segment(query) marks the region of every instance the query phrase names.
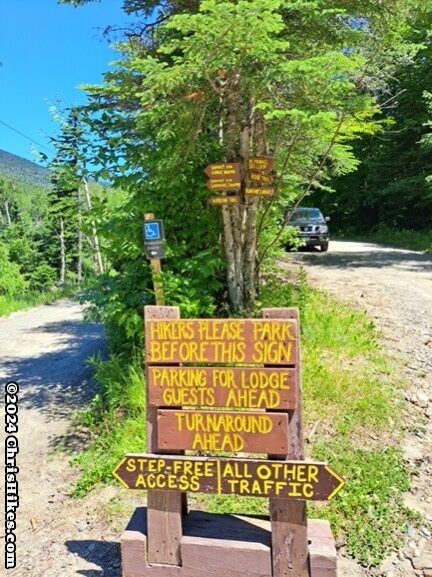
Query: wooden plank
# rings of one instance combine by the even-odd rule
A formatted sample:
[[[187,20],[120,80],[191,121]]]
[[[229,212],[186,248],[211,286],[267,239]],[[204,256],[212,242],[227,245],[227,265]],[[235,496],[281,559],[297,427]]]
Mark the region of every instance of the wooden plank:
[[[308,566],[308,551],[306,505],[305,501],[287,501],[276,497],[270,499],[269,503],[272,532],[272,557],[273,577],[308,577],[309,573]],[[289,448],[286,456],[287,460],[304,460],[301,393],[300,366],[300,350],[299,345],[296,349],[296,368],[299,372],[297,379],[297,409],[290,412],[288,442]],[[298,309],[290,308],[271,308],[262,310],[263,317],[269,319],[281,318],[292,319],[299,323]]]
[[[274,188],[270,187],[260,187],[254,186],[256,187],[245,187],[245,188],[244,192],[246,196],[265,196],[270,197],[274,195]]]
[[[211,191],[221,191],[219,192],[228,191],[237,191],[241,189],[241,184],[240,180],[233,179],[228,177],[224,177],[226,178],[210,179],[206,181],[206,187]]]
[[[208,203],[211,205],[236,205],[240,203],[240,199],[239,196],[235,196],[232,195],[228,196],[212,196],[208,198]]]
[[[146,320],[146,362],[152,364],[193,363],[213,363],[232,364],[239,363],[281,365],[294,365],[297,358],[297,320],[219,319],[185,319],[183,320]]]
[[[149,366],[148,371],[148,402],[154,406],[200,406],[225,408],[276,409],[292,409],[296,407],[296,379],[297,373],[295,369],[265,368],[203,367],[181,367]]]
[[[247,166],[248,170],[260,172],[269,172],[273,171],[274,165],[274,158],[270,157],[250,157],[247,161]]]
[[[147,555],[149,563],[161,563],[169,565],[181,565],[181,550],[180,545],[182,534],[182,513],[185,508],[185,499],[181,492],[176,492],[149,490],[147,496],[147,520],[148,524]],[[147,450],[152,453],[157,453],[157,409],[147,404]],[[146,306],[144,310],[145,319],[178,319],[180,315],[179,307],[151,306]],[[148,397],[148,383],[147,385],[147,399]]]
[[[241,177],[241,165],[239,162],[227,163],[221,162],[207,165],[204,171],[207,176],[211,178],[221,178],[230,177],[239,181],[240,183]]]
[[[344,484],[344,480],[325,463],[317,463],[298,461],[277,461],[230,458],[222,459],[209,457],[171,456],[144,454],[127,454],[116,468],[114,474],[127,488],[142,490],[152,489],[223,494],[246,496],[277,497],[281,499],[312,500],[330,500]]]
[[[286,454],[288,449],[288,418],[286,413],[210,411],[175,410],[158,410],[157,424],[158,434],[158,450],[192,450],[264,453],[269,451],[280,456]]]
[[[261,184],[272,184],[274,181],[273,175],[268,175],[257,172],[250,171],[248,174],[248,177],[251,182]]]

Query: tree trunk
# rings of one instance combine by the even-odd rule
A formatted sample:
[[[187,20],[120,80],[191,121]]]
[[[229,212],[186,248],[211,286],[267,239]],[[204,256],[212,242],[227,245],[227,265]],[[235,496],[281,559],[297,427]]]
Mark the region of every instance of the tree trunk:
[[[104,273],[104,268],[100,248],[95,220],[91,219],[92,238],[92,242],[94,251],[95,273],[99,275]],[[91,200],[90,193],[87,180],[83,178],[83,185],[85,194],[87,209],[90,210],[91,208]]]
[[[234,308],[238,310],[243,308],[243,281],[242,250],[242,206],[232,205],[222,207],[223,224],[224,232],[224,245],[227,262],[227,281],[230,300]],[[240,107],[241,103],[240,88],[240,79],[238,74],[234,73],[227,82],[226,101],[227,118],[226,143],[226,160],[229,162],[238,160],[238,151],[240,128]]]
[[[6,217],[6,221],[8,226],[10,226],[12,224],[10,216],[9,208],[7,199],[5,199],[4,202],[3,201]]]
[[[63,217],[60,217],[60,231],[59,235],[60,243],[60,271],[59,281],[62,285],[65,281],[66,261],[65,241],[64,230],[64,224]]]
[[[260,199],[255,197],[250,198],[246,198],[246,217],[244,241],[244,302],[247,307],[252,307],[256,296],[258,279],[256,274],[257,268],[257,218]],[[251,119],[253,138],[252,147],[256,156],[261,156],[266,154],[265,134],[265,122],[261,112],[252,111]],[[246,148],[247,144],[250,149],[250,138],[245,138],[242,144],[242,155],[246,164],[247,158],[249,152]],[[251,108],[255,105],[251,102]]]
[[[78,217],[77,222],[78,226],[77,251],[77,282],[79,288],[82,281],[82,247],[83,243],[82,226],[81,198],[80,186],[78,187],[77,196],[77,205]]]

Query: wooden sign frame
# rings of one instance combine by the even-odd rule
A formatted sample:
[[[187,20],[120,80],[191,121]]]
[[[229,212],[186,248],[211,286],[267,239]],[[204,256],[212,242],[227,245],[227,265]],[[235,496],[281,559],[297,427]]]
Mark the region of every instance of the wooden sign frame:
[[[123,577],[200,577],[207,572],[214,577],[304,577],[336,577],[336,550],[327,521],[306,521],[306,499],[329,499],[345,482],[324,463],[308,463],[304,461],[300,368],[299,321],[298,310],[290,308],[263,309],[261,319],[180,319],[178,307],[146,306],[147,455],[127,455],[113,473],[129,488],[136,458],[149,461],[154,469],[141,476],[132,488],[147,488],[147,518],[137,509],[121,539]],[[263,547],[264,533],[254,544],[255,529],[243,527],[242,536],[229,541],[230,521],[217,540],[214,535],[193,537],[183,534],[183,524],[198,517],[187,513],[186,490],[235,494],[240,494],[241,467],[244,462],[249,463],[244,483],[261,473],[261,481],[272,478],[254,490],[269,498],[271,542]],[[183,440],[184,427],[190,433],[200,429],[207,433],[221,429],[251,434],[255,430],[276,430],[276,442],[245,447],[246,451],[267,449],[268,460],[207,458],[183,456],[184,450],[190,448],[190,440]],[[243,341],[246,358],[235,359],[214,353],[208,342],[225,339],[237,342]],[[164,396],[164,391],[199,391],[202,386],[214,392],[212,404],[202,406],[193,399],[189,409],[185,409],[185,397]],[[187,476],[194,467],[206,467],[206,462],[217,468],[219,477],[217,484],[210,477],[194,489],[188,488]],[[261,328],[270,331],[260,341],[279,341],[281,354],[263,355],[259,361],[253,355]],[[188,343],[206,342],[208,346],[195,349],[205,353],[186,359],[178,354],[179,348],[169,349],[173,342],[180,342],[186,334]],[[290,394],[282,395],[270,407],[256,406],[256,396],[250,393],[258,387],[271,391],[270,381],[274,390]],[[274,489],[280,467],[292,467],[294,477],[289,493]],[[316,480],[317,494],[299,492],[304,480]],[[228,395],[228,389],[247,391],[237,406]],[[221,473],[221,466],[231,467],[236,478],[230,483]],[[161,342],[172,343],[162,350],[169,355],[156,353]],[[184,468],[183,474],[176,478],[172,467]],[[237,362],[237,366],[221,367],[214,364]],[[154,474],[163,475],[163,482],[154,482]],[[153,338],[160,341],[152,352]],[[210,452],[220,452],[220,448],[215,446]],[[290,354],[286,353],[286,344],[290,344]],[[199,366],[186,366],[186,361]],[[287,327],[295,327],[294,333]]]

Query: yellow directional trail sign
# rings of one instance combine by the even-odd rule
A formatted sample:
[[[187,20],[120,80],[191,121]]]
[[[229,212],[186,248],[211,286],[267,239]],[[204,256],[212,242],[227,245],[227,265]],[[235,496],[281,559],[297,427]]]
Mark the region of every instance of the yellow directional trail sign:
[[[235,494],[241,496],[256,496],[294,500],[331,500],[345,484],[345,480],[325,463],[293,461],[229,459],[141,454],[127,454],[112,472],[125,488],[184,491],[223,494]]]

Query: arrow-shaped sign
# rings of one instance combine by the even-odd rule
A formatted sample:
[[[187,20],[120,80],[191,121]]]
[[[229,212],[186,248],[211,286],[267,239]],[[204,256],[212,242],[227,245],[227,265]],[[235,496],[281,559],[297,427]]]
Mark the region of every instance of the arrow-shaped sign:
[[[259,172],[255,172],[251,171],[248,174],[249,179],[253,182],[255,183],[262,184],[272,184],[274,180],[273,175],[263,174]]]
[[[274,165],[274,159],[271,157],[252,157],[248,158],[247,165],[249,170],[253,171],[264,172],[269,172],[273,171]]]
[[[246,187],[245,190],[245,195],[254,196],[273,196],[274,192],[274,189],[270,187]]]
[[[241,180],[236,180],[230,177],[225,178],[213,178],[206,181],[206,186],[209,190],[214,191],[236,191],[240,190],[241,186]]]
[[[211,178],[224,178],[229,177],[236,180],[240,180],[240,163],[233,162],[235,163],[216,163],[207,165],[204,171],[207,176]]]
[[[112,473],[128,489],[145,489],[168,490],[251,496],[274,497],[297,500],[331,500],[346,482],[325,463],[294,461],[227,459],[139,454],[127,454]]]
[[[239,204],[239,197],[237,196],[212,196],[208,198],[208,203],[212,205],[232,205]]]

